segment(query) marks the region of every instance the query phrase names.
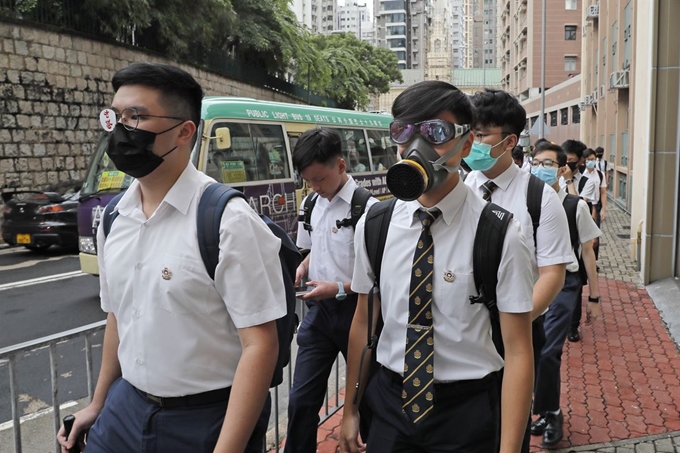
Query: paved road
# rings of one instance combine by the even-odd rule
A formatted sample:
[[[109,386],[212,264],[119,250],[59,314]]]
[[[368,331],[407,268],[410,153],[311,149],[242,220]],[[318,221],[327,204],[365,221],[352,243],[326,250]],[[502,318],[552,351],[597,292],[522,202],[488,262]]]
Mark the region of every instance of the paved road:
[[[41,255],[21,248],[0,248],[0,349],[58,333],[105,319],[105,315],[98,306],[98,281],[95,277],[80,274],[76,251],[52,248]],[[17,360],[17,376],[21,415],[28,415],[51,405],[49,348],[40,348],[18,355]],[[59,403],[80,399],[88,394],[85,367],[84,340],[72,340],[57,345],[59,384]],[[0,425],[11,419],[8,363],[4,360],[0,365]],[[93,340],[94,350],[94,372],[98,372],[101,343],[101,336],[95,336]]]

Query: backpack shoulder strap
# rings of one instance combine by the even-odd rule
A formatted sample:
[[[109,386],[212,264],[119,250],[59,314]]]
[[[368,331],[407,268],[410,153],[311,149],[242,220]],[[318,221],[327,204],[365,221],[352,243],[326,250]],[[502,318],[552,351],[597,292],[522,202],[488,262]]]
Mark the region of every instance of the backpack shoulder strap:
[[[527,195],[527,208],[531,217],[534,237],[534,245],[536,246],[536,237],[538,226],[539,228],[541,213],[543,191],[545,183],[539,178],[530,173]]]
[[[245,199],[245,196],[240,192],[223,184],[217,183],[213,183],[205,189],[200,199],[197,214],[197,230],[199,250],[203,261],[210,278],[214,280],[215,270],[219,260],[220,225],[223,212],[227,204],[233,197],[238,196]]]
[[[303,228],[311,235],[312,228],[311,223],[311,218],[312,212],[316,203],[318,196],[315,192],[311,192],[305,199],[303,206],[303,214],[299,215],[298,220],[299,222],[303,222]]]
[[[598,174],[600,182],[600,187],[603,181],[604,176],[602,172],[600,170],[596,170]]]
[[[122,192],[110,200],[106,207],[104,211],[102,223],[103,223],[102,228],[103,228],[105,237],[108,237],[114,220],[116,219],[119,214],[118,210],[115,210],[115,208],[123,196],[125,192]]]
[[[392,213],[397,200],[394,196],[393,198],[379,202],[370,207],[366,215],[364,236],[366,249],[371,267],[375,276],[375,284],[379,286],[379,283],[383,254]],[[373,304],[368,304],[369,308]]]
[[[473,249],[473,273],[478,296],[470,296],[470,303],[483,303],[489,311],[490,315],[493,341],[499,354],[504,358],[504,349],[501,332],[499,314],[497,303],[496,287],[498,280],[498,274],[506,232],[513,215],[508,211],[492,203],[487,203],[484,208],[480,217],[476,232]]]
[[[350,227],[350,226],[355,230],[356,225],[364,212],[367,204],[372,195],[371,192],[364,188],[360,187],[356,187],[353,193],[352,198],[350,203],[351,207],[350,213],[350,217],[340,220],[336,220],[336,224],[337,228]]]
[[[577,253],[579,245],[579,238],[577,226],[576,215],[578,203],[580,201],[580,197],[571,194],[567,194],[563,202],[563,206],[565,210],[568,222],[570,235],[570,240],[575,253]]]
[[[582,175],[579,181],[578,188],[578,193],[580,194],[583,190],[584,189],[587,182],[587,177],[584,175]]]

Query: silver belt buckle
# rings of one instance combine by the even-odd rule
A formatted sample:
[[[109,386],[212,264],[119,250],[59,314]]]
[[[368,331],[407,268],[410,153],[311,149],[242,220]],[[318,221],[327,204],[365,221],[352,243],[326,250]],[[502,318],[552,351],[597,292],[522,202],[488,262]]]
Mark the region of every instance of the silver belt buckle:
[[[163,398],[152,395],[147,393],[147,395],[146,395],[148,399],[156,403],[161,407],[163,407]]]

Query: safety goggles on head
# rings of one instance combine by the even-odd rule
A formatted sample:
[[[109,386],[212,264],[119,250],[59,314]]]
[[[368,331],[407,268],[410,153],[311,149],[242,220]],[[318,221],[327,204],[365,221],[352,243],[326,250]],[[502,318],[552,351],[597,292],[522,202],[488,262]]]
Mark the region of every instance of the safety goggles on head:
[[[416,132],[426,141],[431,144],[436,145],[445,143],[468,132],[470,129],[469,125],[457,125],[441,119],[434,119],[416,123],[410,123],[399,121],[393,121],[390,125],[390,136],[393,141],[398,144],[404,144],[409,142],[413,137]]]

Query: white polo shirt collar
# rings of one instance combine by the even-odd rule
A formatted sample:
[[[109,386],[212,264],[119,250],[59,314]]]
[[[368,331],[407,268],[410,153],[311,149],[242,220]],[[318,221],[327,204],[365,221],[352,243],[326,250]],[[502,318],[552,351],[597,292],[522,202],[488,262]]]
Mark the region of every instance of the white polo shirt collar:
[[[461,179],[456,186],[438,203],[434,206],[442,212],[442,217],[445,223],[449,226],[452,224],[454,218],[464,203],[468,192],[463,181]],[[413,227],[418,221],[415,216],[415,212],[420,209],[424,208],[418,200],[414,200],[406,203],[406,209],[411,220],[410,226]]]

